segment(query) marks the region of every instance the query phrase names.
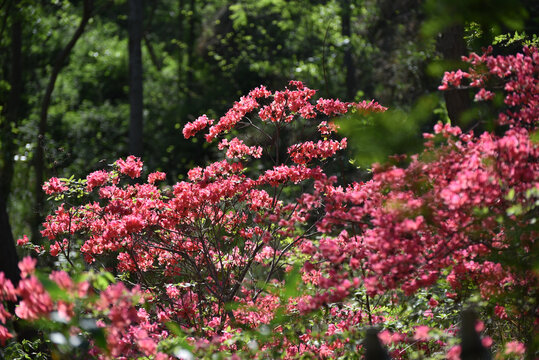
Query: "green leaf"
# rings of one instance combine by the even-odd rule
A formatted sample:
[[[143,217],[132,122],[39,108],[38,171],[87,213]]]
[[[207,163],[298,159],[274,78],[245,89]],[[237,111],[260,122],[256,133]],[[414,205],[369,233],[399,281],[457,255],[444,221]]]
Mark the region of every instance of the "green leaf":
[[[514,188],[511,188],[507,194],[506,197],[507,200],[511,201],[513,200],[515,196],[515,192]]]
[[[116,280],[114,276],[109,272],[104,272],[102,273],[105,278],[108,279],[110,283],[112,283],[116,282]]]
[[[225,309],[228,310],[236,310],[238,309],[240,304],[236,302],[230,302],[225,304]]]
[[[166,323],[166,326],[174,335],[179,336],[183,336],[184,334],[179,325],[176,323],[172,321]]]
[[[170,321],[165,324],[169,331],[177,337],[174,339],[174,343],[179,347],[183,349],[185,349],[191,352],[194,348],[193,347],[186,339],[185,333],[183,332],[178,324],[172,321]]]
[[[108,272],[100,272],[96,277],[93,283],[93,284],[97,289],[101,290],[105,290],[110,284],[115,282],[116,280],[112,274]]]
[[[91,337],[94,341],[96,345],[100,348],[105,351],[107,350],[107,343],[104,329],[102,328],[98,328],[92,331],[91,332]]]
[[[46,290],[54,301],[59,300],[68,300],[69,298],[67,292],[59,287],[54,281],[50,280],[46,274],[38,272],[36,272],[36,276]]]
[[[506,212],[508,216],[515,215],[520,215],[523,213],[523,209],[521,205],[522,204],[516,204],[508,208]]]
[[[298,288],[300,282],[301,276],[298,265],[295,265],[291,271],[286,275],[285,280],[285,287],[283,295],[283,299],[287,300],[291,297],[299,296],[300,292]]]
[[[536,144],[539,143],[539,131],[538,130],[534,131],[534,132],[530,134],[530,138],[532,142]]]

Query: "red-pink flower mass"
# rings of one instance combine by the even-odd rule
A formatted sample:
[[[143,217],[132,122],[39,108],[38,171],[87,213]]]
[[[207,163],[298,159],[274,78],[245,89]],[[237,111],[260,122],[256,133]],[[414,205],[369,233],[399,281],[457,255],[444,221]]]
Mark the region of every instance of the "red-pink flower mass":
[[[65,202],[45,220],[42,235],[51,243],[46,247],[52,256],[68,258],[79,251],[88,264],[101,264],[125,280],[108,283],[94,292],[86,279],[73,280],[66,272],[53,272],[49,278],[68,295],[60,297],[49,294],[36,273],[35,260],[26,257],[19,265],[23,278],[16,288],[0,272],[0,301],[20,300],[15,312],[19,318],[30,320],[58,313],[68,320],[78,316],[75,307],[97,319],[97,327],[104,329],[105,345],[91,342],[90,354],[103,359],[151,356],[167,360],[175,354],[208,354],[220,352],[233,359],[258,351],[260,359],[277,355],[284,358],[335,358],[364,349],[359,339],[366,325],[388,326],[379,336],[390,347],[393,358],[406,358],[410,348],[427,354],[448,352],[448,358],[459,358],[462,349],[442,340],[457,333],[453,325],[443,328],[435,323],[444,306],[454,306],[475,288],[493,315],[509,329],[518,321],[531,328],[526,319],[539,315],[537,305],[531,305],[537,294],[536,255],[538,232],[535,226],[539,196],[539,147],[536,138],[539,95],[539,56],[536,49],[528,48],[516,56],[471,55],[465,59],[471,68],[445,74],[441,90],[467,85],[477,89],[476,101],[490,101],[496,93],[503,94],[506,107],[499,112],[497,133],[463,133],[459,127],[438,123],[425,137],[424,151],[388,164],[374,164],[369,181],[347,183],[331,170],[332,161],[345,155],[348,140],[340,136],[334,118],[348,113],[351,117],[387,110],[376,102],[349,103],[331,99],[314,99],[317,92],[294,80],[284,90],[272,92],[261,86],[240,99],[216,122],[203,115],[183,128],[185,139],[204,131],[207,142],[219,138],[220,161],[188,172],[188,179],[167,188],[156,184],[167,177],[161,171],[149,174],[146,182],[123,181],[140,177],[144,163],[134,156],[117,160],[113,169],[93,172],[82,182],[66,182],[53,178],[42,187],[50,195],[77,189],[86,193],[86,202]],[[409,298],[415,300],[418,321],[408,323],[386,310]],[[5,327],[12,315],[0,304],[0,343],[5,343],[13,336]],[[240,138],[238,123],[269,139],[264,147],[252,142],[253,136]],[[517,337],[503,348],[505,354],[524,354],[525,347]],[[504,83],[503,89],[486,88],[491,77]]]

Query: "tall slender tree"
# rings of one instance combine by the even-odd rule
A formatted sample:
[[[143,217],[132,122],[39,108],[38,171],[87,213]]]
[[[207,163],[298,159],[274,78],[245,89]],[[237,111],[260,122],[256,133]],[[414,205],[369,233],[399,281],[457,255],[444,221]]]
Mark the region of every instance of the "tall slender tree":
[[[141,45],[143,31],[142,27],[143,11],[143,5],[142,0],[129,0],[128,33],[129,31],[129,92],[130,115],[129,136],[129,150],[130,154],[141,157],[143,153],[143,75]]]
[[[341,34],[347,39],[347,43],[345,44],[344,57],[345,77],[346,99],[350,101],[353,100],[355,93],[355,69],[352,55],[351,32],[350,20],[351,16],[351,0],[341,0]]]
[[[193,92],[192,85],[193,87],[194,69],[194,53],[195,39],[196,35],[195,33],[197,9],[196,8],[196,3],[194,0],[190,0],[189,5],[189,15],[187,20],[187,24],[188,28],[186,36],[186,80],[185,84],[186,96],[186,101],[190,104]]]
[[[22,16],[19,10],[19,1],[15,1],[15,5],[11,7],[12,13],[5,15],[7,21],[7,16],[11,16],[11,31],[9,80],[10,90],[7,98],[7,102],[3,108],[4,112],[0,118],[0,147],[2,159],[0,162],[0,268],[13,283],[18,283],[19,277],[19,270],[17,266],[17,254],[15,248],[7,207],[8,198],[10,194],[14,171],[15,140],[13,131],[18,125],[20,121],[20,107],[23,90],[23,86],[22,75],[23,71],[22,50]]]

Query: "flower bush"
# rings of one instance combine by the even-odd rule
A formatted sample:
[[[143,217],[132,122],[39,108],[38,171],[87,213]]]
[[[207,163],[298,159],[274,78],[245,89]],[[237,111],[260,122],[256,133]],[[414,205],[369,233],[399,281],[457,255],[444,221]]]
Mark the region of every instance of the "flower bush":
[[[272,92],[261,86],[240,99],[223,117],[216,121],[204,115],[182,129],[185,139],[204,131],[207,142],[218,140],[223,159],[205,167],[189,170],[188,179],[167,187],[164,173],[155,172],[142,179],[143,161],[133,156],[117,160],[110,170],[99,170],[80,180],[51,178],[42,189],[61,203],[47,219],[41,233],[51,244],[34,250],[55,257],[62,270],[41,274],[30,257],[19,263],[23,278],[16,287],[0,273],[0,302],[19,302],[14,312],[18,318],[42,323],[53,354],[85,353],[98,358],[153,358],[158,359],[203,357],[244,358],[351,358],[363,352],[366,327],[376,325],[383,329],[378,336],[394,358],[459,358],[461,349],[454,339],[458,326],[458,313],[462,304],[477,303],[489,320],[475,325],[483,334],[482,345],[493,348],[501,359],[538,351],[533,339],[538,321],[536,223],[539,198],[539,150],[536,138],[539,92],[539,55],[536,49],[526,48],[522,54],[507,57],[473,54],[466,59],[471,69],[445,74],[440,90],[456,86],[477,89],[476,101],[491,101],[502,83],[505,107],[500,110],[497,132],[476,135],[439,122],[432,133],[424,134],[425,148],[421,154],[394,157],[388,164],[373,164],[372,180],[346,183],[335,174],[336,159],[345,155],[347,139],[339,136],[335,118],[387,110],[376,102],[347,103],[331,99],[314,99],[316,91],[295,80],[285,90]],[[14,316],[0,303],[0,342],[16,348],[9,328]],[[252,129],[242,139],[241,130],[246,126]],[[19,245],[31,247],[24,238]]]

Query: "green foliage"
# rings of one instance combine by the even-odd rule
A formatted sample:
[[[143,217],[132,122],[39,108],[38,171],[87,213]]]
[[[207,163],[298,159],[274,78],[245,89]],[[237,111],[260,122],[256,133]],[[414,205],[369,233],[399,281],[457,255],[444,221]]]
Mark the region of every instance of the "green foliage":
[[[3,359],[18,360],[46,360],[50,359],[49,354],[44,350],[44,346],[51,342],[47,340],[38,339],[32,340],[32,341],[25,339],[19,342],[11,342],[4,348],[0,348],[0,355]]]
[[[535,47],[539,46],[539,38],[537,34],[533,34],[529,35],[524,31],[520,33],[516,30],[514,34],[509,33],[507,34],[501,34],[495,37],[494,42],[493,40],[493,45],[499,45],[507,47],[514,45],[525,46],[531,46]]]
[[[444,120],[444,112],[440,105],[439,98],[435,95],[423,96],[408,113],[398,109],[391,109],[383,113],[373,114],[366,116],[357,113],[347,116],[338,122],[344,135],[348,137],[354,154],[355,164],[360,167],[368,167],[375,162],[382,163],[388,156],[406,153],[417,153],[422,146],[423,142],[421,135],[421,129],[435,120]]]
[[[391,106],[410,105],[429,81],[423,71],[425,63],[432,57],[433,47],[416,40],[420,10],[395,3],[399,18],[387,24],[383,1],[350,2],[351,37],[342,36],[341,9],[344,3],[340,1],[269,0],[263,1],[246,0],[231,4],[226,1],[190,2],[168,0],[146,4],[143,45],[145,162],[151,169],[166,170],[170,180],[181,179],[189,168],[205,163],[214,156],[204,142],[179,140],[181,127],[200,113],[219,114],[242,94],[263,83],[272,88],[280,87],[293,77],[303,81],[313,88],[319,88],[326,97],[343,97],[345,77],[343,55],[346,49],[351,49],[354,68],[354,92]],[[97,0],[92,19],[59,75],[52,97],[44,144],[47,176],[81,175],[102,167],[127,152],[128,90],[126,1]],[[81,17],[81,3],[66,0],[47,3],[21,2],[20,15],[23,19],[23,64],[32,64],[24,67],[24,96],[20,122],[11,130],[16,145],[14,183],[10,200],[10,212],[16,237],[28,231],[27,219],[32,218],[32,172],[29,168],[37,144],[35,134],[44,89],[54,60]],[[9,35],[0,40],[0,47],[6,50],[0,58],[4,70],[9,62]],[[5,73],[0,87],[3,99],[10,86]],[[6,32],[13,14],[9,13]]]
[[[507,29],[517,30],[524,27],[524,20],[528,17],[528,13],[519,0],[510,2],[502,0],[487,1],[481,0],[429,0],[425,2],[425,10],[429,15],[429,19],[424,23],[422,31],[425,36],[432,36],[452,26],[458,25],[462,26],[472,22],[476,23],[487,38],[485,40],[487,44],[491,42],[493,36],[500,35],[505,27]]]

